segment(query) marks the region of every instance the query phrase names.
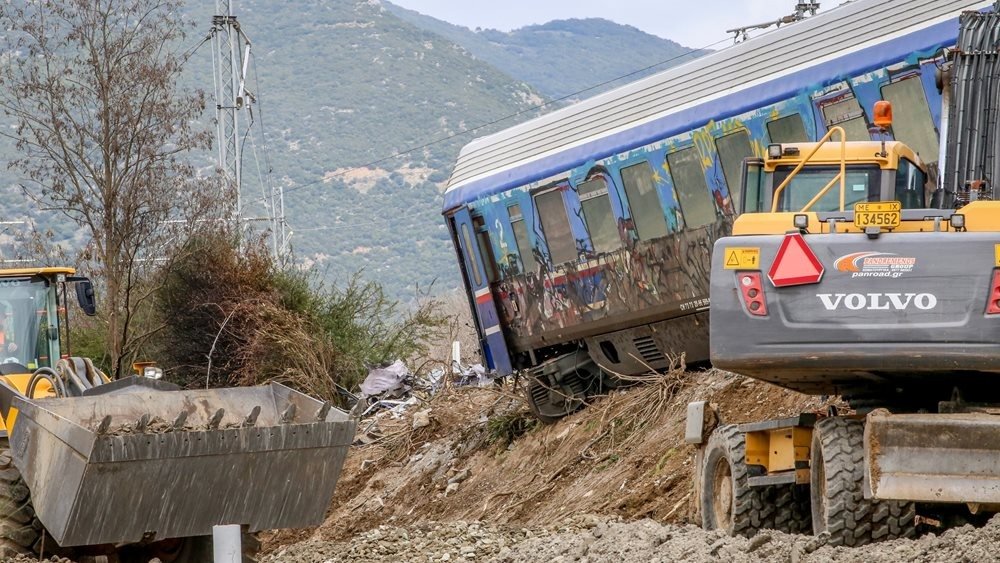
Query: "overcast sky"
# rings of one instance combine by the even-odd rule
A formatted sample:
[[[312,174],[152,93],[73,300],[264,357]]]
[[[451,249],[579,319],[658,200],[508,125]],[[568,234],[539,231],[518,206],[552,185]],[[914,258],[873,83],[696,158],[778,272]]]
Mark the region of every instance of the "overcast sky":
[[[445,21],[474,29],[478,27],[505,31],[533,24],[539,24],[558,19],[598,17],[633,26],[648,33],[672,40],[691,48],[704,47],[727,37],[725,30],[772,20],[794,12],[797,0],[631,0],[627,1],[589,0],[388,0],[396,4]],[[822,8],[828,9],[840,4],[844,0],[826,0],[821,2]]]

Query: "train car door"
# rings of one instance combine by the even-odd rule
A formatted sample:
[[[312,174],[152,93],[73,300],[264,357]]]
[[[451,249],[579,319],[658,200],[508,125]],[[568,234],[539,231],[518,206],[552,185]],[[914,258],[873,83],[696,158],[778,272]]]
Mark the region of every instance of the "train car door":
[[[509,353],[500,323],[496,305],[492,294],[486,263],[484,259],[476,242],[476,232],[468,208],[460,207],[449,218],[454,236],[461,255],[463,276],[467,290],[472,296],[472,304],[483,355],[489,369],[496,370],[498,375],[507,375],[513,372]]]

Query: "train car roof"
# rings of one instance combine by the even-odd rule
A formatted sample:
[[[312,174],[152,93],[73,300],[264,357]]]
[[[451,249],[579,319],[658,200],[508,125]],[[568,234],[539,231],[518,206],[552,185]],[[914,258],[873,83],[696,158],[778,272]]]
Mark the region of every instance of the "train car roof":
[[[476,199],[539,180],[613,154],[703,126],[709,121],[736,115],[791,97],[807,86],[828,85],[919,53],[929,57],[939,48],[955,42],[958,16],[963,11],[985,9],[994,3],[986,0],[858,0],[648,77],[471,142],[462,149],[445,193],[445,210]]]

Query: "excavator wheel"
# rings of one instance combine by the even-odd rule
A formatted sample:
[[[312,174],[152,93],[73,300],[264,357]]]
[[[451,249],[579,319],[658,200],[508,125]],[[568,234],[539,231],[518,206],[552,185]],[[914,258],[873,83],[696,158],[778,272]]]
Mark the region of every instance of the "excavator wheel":
[[[748,483],[748,470],[745,461],[745,437],[734,424],[717,428],[709,438],[703,458],[700,497],[703,528],[707,530],[721,529],[732,535],[752,536],[761,528],[773,528],[775,524],[775,507],[771,496],[773,492],[770,487],[751,488]]]
[[[811,499],[808,485],[793,485],[778,485],[772,486],[775,510],[775,523],[774,528],[780,531],[793,534],[812,534],[812,526]]]
[[[915,536],[915,507],[913,502],[893,501],[880,501],[865,499],[863,494],[864,452],[863,441],[864,427],[862,421],[839,418],[828,418],[818,422],[814,429],[811,451],[811,489],[813,530],[816,535],[827,531],[830,535],[829,544],[837,546],[860,546],[872,541]]]

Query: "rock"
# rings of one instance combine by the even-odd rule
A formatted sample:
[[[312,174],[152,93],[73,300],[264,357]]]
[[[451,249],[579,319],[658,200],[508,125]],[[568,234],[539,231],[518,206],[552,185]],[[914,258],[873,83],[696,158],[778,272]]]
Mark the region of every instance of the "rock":
[[[748,543],[746,550],[747,553],[750,553],[758,549],[767,543],[772,539],[770,534],[764,533],[759,533],[751,539]]]
[[[723,538],[725,539],[720,539],[715,542],[710,546],[709,550],[709,554],[716,555],[719,550],[727,543],[727,539]]]
[[[791,547],[789,559],[790,563],[802,563],[805,559],[805,554],[803,546],[803,542],[795,541]]]
[[[376,460],[366,459],[362,461],[360,469],[361,472],[365,472],[366,470],[376,464]]]
[[[824,546],[828,543],[830,536],[829,532],[824,531],[817,536],[807,541],[803,547],[804,554],[809,554]]]
[[[460,483],[467,479],[469,477],[470,473],[468,469],[464,469],[449,479],[448,482],[449,484]]]
[[[427,409],[416,412],[413,416],[412,425],[413,429],[417,429],[425,427],[430,426],[431,422],[430,417],[431,409]]]
[[[459,483],[449,483],[446,488],[445,491],[445,496],[447,496],[455,492],[459,489]]]

